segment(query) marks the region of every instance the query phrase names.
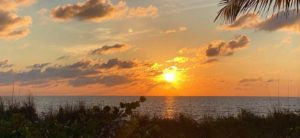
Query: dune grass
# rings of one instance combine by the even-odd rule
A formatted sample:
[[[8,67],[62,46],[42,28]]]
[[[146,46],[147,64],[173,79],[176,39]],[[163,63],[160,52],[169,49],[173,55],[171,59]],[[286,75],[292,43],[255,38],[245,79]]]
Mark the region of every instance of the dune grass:
[[[180,114],[173,118],[151,117],[144,115],[140,115],[133,111],[140,106],[140,104],[146,100],[143,96],[137,101],[129,103],[122,103],[117,107],[112,107],[106,106],[102,108],[99,106],[88,107],[84,103],[80,102],[74,105],[63,105],[57,110],[49,110],[49,112],[39,115],[37,114],[33,98],[29,97],[23,102],[11,102],[0,99],[0,137],[38,137],[53,138],[57,137],[62,138],[77,137],[124,138],[199,138],[233,138],[237,137],[246,138],[260,137],[264,138],[273,137],[300,137],[300,115],[295,112],[280,110],[275,110],[266,116],[259,116],[245,110],[241,110],[237,116],[217,117],[218,118],[208,117],[204,117],[201,121],[197,121],[188,116]]]

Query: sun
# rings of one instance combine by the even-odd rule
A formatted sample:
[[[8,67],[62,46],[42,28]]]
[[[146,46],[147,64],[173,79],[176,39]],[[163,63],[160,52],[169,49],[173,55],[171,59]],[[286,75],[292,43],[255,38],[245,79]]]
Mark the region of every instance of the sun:
[[[167,72],[163,74],[165,81],[169,82],[172,83],[170,82],[175,82],[176,80],[176,73],[174,72]]]
[[[168,67],[162,70],[162,73],[158,75],[154,78],[155,81],[160,83],[169,84],[175,87],[175,86],[177,87],[181,85],[181,83],[185,81],[184,69],[179,69],[179,68],[175,66],[171,66],[169,67]]]
[[[180,73],[178,72],[178,68],[174,66],[167,68],[163,71],[162,78],[163,80],[169,83],[176,83],[178,80],[180,75],[179,75]]]

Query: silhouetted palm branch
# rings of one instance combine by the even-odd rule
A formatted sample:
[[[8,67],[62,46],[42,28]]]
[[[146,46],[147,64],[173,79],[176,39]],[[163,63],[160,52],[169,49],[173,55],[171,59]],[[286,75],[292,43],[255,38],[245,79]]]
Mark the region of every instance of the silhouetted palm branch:
[[[274,13],[280,11],[284,11],[288,15],[291,10],[295,10],[298,14],[300,4],[300,0],[221,0],[219,3],[220,7],[221,5],[222,7],[218,13],[217,18],[216,16],[215,21],[217,20],[221,20],[226,23],[231,23],[235,21],[239,14],[245,14],[251,12],[262,15],[266,15],[269,13]]]

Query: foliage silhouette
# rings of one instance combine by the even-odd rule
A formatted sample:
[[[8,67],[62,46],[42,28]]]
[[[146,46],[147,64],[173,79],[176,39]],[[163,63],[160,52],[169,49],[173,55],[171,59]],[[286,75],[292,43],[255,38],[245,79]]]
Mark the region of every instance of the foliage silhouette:
[[[220,0],[219,5],[223,7],[219,10],[217,17],[216,16],[215,21],[219,19],[225,22],[226,23],[231,23],[235,21],[237,17],[241,14],[254,13],[261,15],[266,15],[270,13],[276,13],[282,11],[284,12],[287,17],[290,13],[292,13],[297,12],[295,13],[299,14],[300,4],[300,0]]]
[[[146,98],[142,97],[137,101],[129,103],[120,103],[120,107],[100,106],[86,106],[83,102],[73,105],[68,104],[60,107],[58,111],[50,110],[46,113],[39,115],[37,114],[33,98],[29,97],[24,103],[14,102],[6,102],[0,99],[0,137],[46,137],[44,138],[53,137],[67,138],[72,137],[90,137],[113,138],[201,138],[214,138],[218,137],[223,138],[230,138],[241,137],[245,138],[256,137],[300,137],[300,116],[297,112],[293,112],[282,110],[275,110],[266,116],[258,116],[246,110],[241,110],[237,116],[217,117],[215,118],[207,116],[199,120],[195,120],[186,115],[179,114],[172,118],[166,118],[139,114],[134,110],[139,107],[141,103],[145,102]]]

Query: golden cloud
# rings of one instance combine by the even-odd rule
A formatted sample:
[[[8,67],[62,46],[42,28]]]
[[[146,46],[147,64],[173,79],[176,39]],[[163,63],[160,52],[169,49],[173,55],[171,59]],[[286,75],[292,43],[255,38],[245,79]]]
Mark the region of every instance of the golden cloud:
[[[18,39],[22,38],[26,36],[30,33],[30,31],[28,27],[30,26],[32,22],[31,17],[27,16],[23,17],[18,17],[15,13],[7,11],[0,11],[0,21],[1,19],[0,26],[0,39]]]
[[[35,0],[18,0],[14,1],[8,0],[3,0],[1,1],[0,2],[0,39],[18,39],[22,38],[26,36],[30,33],[29,26],[31,25],[32,21],[31,17],[30,16],[20,17],[16,13],[19,7],[29,6],[35,2]]]

